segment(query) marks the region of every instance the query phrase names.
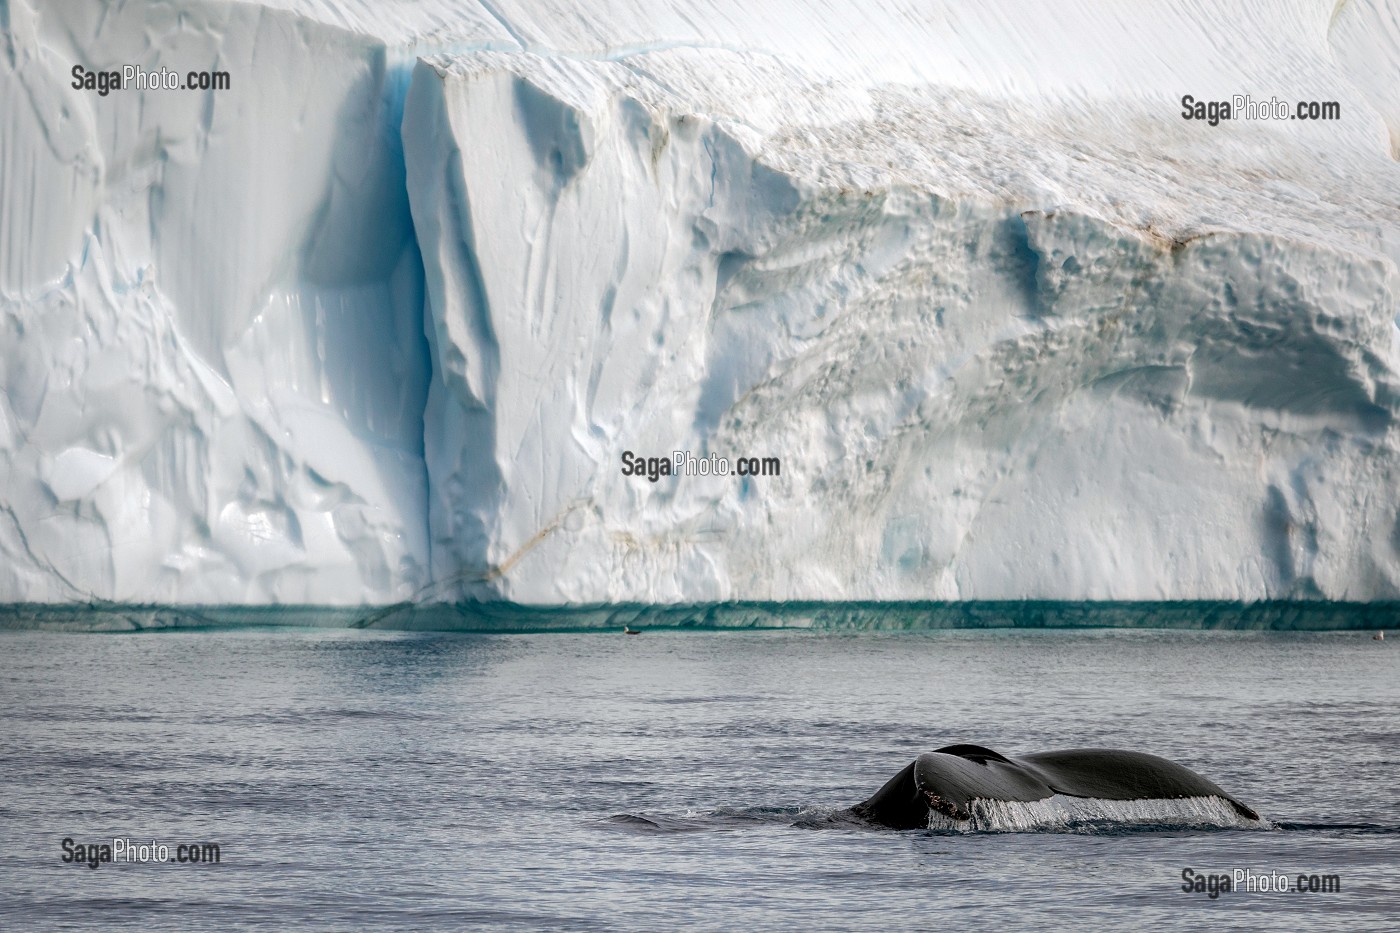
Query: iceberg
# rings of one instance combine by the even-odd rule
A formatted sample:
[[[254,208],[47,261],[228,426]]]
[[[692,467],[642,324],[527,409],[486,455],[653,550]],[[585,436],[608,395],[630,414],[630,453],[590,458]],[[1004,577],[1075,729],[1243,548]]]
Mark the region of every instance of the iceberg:
[[[1400,14],[1382,0],[1205,4],[868,3],[495,0],[475,4],[301,0],[52,5],[9,0],[0,65],[0,601],[355,605],[482,599],[544,605],[812,600],[1383,600],[1400,598],[1400,100]],[[197,91],[73,88],[73,69],[227,73],[229,87]],[[1190,104],[1233,101],[1333,104],[1340,119],[1195,119]]]

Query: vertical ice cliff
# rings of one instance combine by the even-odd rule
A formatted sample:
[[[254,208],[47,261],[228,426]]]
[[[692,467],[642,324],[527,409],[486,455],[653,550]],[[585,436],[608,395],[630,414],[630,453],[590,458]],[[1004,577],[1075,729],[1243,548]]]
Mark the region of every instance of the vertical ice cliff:
[[[222,602],[353,602],[402,598],[426,580],[421,415],[429,368],[421,330],[422,274],[404,191],[394,82],[384,44],[290,14],[242,4],[37,3],[5,2],[5,42],[0,62],[0,155],[4,190],[0,232],[0,599]],[[71,88],[71,71],[120,68],[228,71],[229,91],[127,90],[101,95]]]
[[[1193,7],[1138,8],[1107,24],[1101,11],[1057,8],[1055,21],[1013,4],[987,15],[941,10],[953,37],[924,34],[926,62],[892,29],[888,61],[872,62],[858,37],[847,56],[804,57],[820,34],[750,34],[748,47],[714,45],[702,26],[686,40],[616,43],[603,53],[539,19],[510,19],[525,52],[430,55],[415,72],[404,124],[409,186],[427,277],[435,372],[425,423],[434,575],[447,592],[533,601],[887,598],[1393,598],[1400,583],[1397,465],[1396,229],[1400,183],[1377,111],[1333,59],[1327,9],[1307,3],[1236,9],[1216,28]],[[1218,101],[1235,94],[1339,102],[1353,118],[1338,124],[1185,122],[1180,98]],[[780,478],[624,476],[623,452],[667,458],[674,452],[782,458]]]
[[[618,600],[1004,598],[1396,598],[1400,593],[1399,165],[1394,158],[1398,16],[1383,2],[932,3],[696,0],[665,2],[287,0],[108,4],[0,2],[0,599],[340,603],[469,597],[552,603]],[[230,91],[93,93],[69,87],[72,66],[227,70]],[[1340,102],[1339,122],[1182,120],[1184,95]],[[680,448],[698,457],[779,457],[781,476],[624,477],[622,452],[665,458]]]
[[[1294,139],[1247,126],[1232,130],[1225,155],[1163,132],[1150,152],[1123,146],[1123,128],[1153,118],[1129,109],[1112,120],[962,93],[880,88],[854,100],[761,57],[677,49],[594,63],[518,54],[427,60],[414,75],[405,121],[410,192],[425,258],[438,373],[429,396],[427,443],[435,576],[468,590],[542,601],[714,598],[1205,597],[1362,597],[1396,587],[1396,510],[1372,507],[1394,489],[1396,269],[1380,245],[1394,201],[1394,176],[1355,189],[1351,178],[1308,177],[1309,153]],[[780,456],[779,478],[635,478],[619,469],[623,452]],[[726,80],[767,91],[736,105],[707,97]],[[1235,190],[1240,157],[1256,160],[1261,179]],[[790,112],[825,115],[827,125],[791,127]]]

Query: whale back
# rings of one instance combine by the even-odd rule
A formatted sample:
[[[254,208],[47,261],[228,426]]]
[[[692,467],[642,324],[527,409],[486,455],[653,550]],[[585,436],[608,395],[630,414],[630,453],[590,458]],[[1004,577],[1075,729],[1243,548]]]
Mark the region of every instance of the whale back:
[[[897,829],[912,829],[928,827],[929,811],[928,804],[916,785],[914,776],[917,761],[908,765],[891,778],[867,800],[850,808],[848,812],[860,819]]]
[[[927,827],[931,809],[959,819],[969,818],[972,801],[978,799],[1029,801],[1044,799],[1054,793],[1039,776],[996,752],[977,745],[955,745],[922,755],[892,778],[869,799],[850,809],[855,815],[890,827],[902,829]]]

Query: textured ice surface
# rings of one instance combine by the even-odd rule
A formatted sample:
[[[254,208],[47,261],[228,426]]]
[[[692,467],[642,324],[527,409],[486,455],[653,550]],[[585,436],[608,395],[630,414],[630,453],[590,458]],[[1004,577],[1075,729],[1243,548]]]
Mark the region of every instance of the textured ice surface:
[[[4,201],[0,232],[0,599],[25,600],[108,598],[131,601],[336,602],[405,597],[426,580],[427,554],[421,415],[429,370],[421,324],[422,268],[409,218],[394,100],[382,44],[287,13],[242,4],[68,3],[31,6],[21,0],[3,5],[7,40],[0,66]],[[127,65],[230,71],[232,90],[218,94],[128,90],[103,97],[69,87],[74,63],[93,71]]]
[[[469,596],[539,602],[862,599],[1397,597],[1400,593],[1397,295],[1400,291],[1400,165],[1396,161],[1400,20],[1393,4],[1363,2],[902,4],[859,2],[506,2],[31,3],[1,2],[0,97],[0,599],[352,603]],[[1182,94],[1340,101],[1342,121],[1200,124],[1179,117]],[[71,66],[229,70],[230,91],[82,93],[68,87]],[[780,478],[621,476],[622,451],[665,457],[674,452],[782,458]]]

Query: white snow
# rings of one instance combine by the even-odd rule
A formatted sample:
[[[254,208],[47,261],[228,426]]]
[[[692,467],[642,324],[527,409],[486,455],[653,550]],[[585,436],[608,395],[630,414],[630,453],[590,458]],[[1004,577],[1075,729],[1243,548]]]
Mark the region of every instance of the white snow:
[[[470,597],[541,603],[763,599],[1395,598],[1400,595],[1400,346],[1399,12],[1381,0],[1253,3],[812,2],[345,2],[11,3],[0,57],[0,599],[231,603],[349,603]],[[71,67],[229,70],[229,91],[89,93],[69,88]],[[1182,97],[1340,101],[1343,120],[1203,123],[1180,117]],[[622,451],[665,457],[674,452],[782,458],[781,477],[623,477]]]

